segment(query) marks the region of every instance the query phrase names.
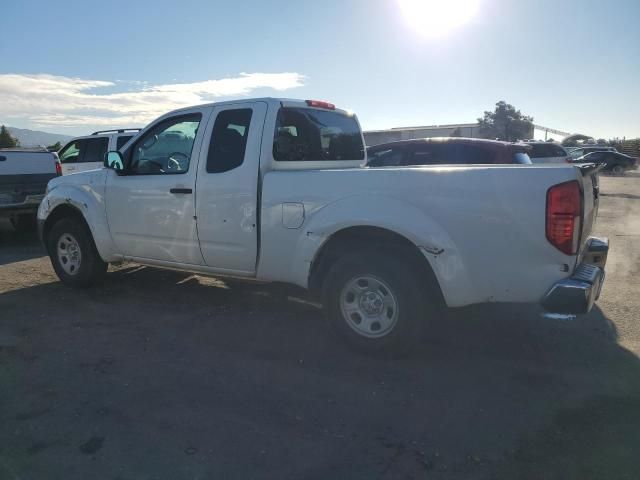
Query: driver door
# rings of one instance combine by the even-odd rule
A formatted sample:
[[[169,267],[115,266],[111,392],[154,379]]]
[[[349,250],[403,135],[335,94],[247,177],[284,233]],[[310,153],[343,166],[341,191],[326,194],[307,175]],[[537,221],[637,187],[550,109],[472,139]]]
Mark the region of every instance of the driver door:
[[[208,107],[185,110],[178,115],[163,118],[140,134],[138,139],[124,152],[125,170],[119,174],[112,170],[108,171],[105,205],[110,232],[120,254],[130,258],[137,258],[184,264],[200,265],[204,264],[198,241],[195,216],[196,174],[204,129],[212,109]]]

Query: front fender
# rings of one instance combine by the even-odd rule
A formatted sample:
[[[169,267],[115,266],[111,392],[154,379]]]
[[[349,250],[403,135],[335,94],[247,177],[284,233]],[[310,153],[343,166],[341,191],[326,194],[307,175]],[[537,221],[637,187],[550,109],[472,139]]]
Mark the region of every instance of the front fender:
[[[84,185],[64,184],[55,187],[46,194],[39,207],[37,215],[38,223],[44,225],[49,217],[59,208],[63,206],[69,206],[78,211],[83,217],[90,230],[100,257],[106,262],[111,262],[120,259],[115,251],[113,241],[110,234],[106,217],[103,195],[95,190]]]

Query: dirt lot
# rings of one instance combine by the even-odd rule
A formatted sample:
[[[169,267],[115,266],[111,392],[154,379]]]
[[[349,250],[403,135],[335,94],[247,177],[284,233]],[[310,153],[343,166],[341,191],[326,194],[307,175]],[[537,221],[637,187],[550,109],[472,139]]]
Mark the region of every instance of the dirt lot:
[[[612,238],[607,280],[600,303],[589,316],[566,322],[543,319],[537,306],[480,306],[451,312],[424,342],[421,352],[410,360],[376,360],[348,351],[327,334],[319,311],[279,288],[233,284],[173,272],[130,266],[110,271],[102,288],[76,292],[60,285],[34,236],[17,236],[6,226],[0,228],[0,479],[172,479],[256,478],[443,479],[637,479],[640,472],[640,176],[602,179],[602,200],[597,232]]]

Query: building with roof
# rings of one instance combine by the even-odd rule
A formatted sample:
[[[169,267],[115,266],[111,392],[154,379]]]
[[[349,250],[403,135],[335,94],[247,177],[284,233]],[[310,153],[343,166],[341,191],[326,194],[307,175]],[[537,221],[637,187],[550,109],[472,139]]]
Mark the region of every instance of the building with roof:
[[[455,124],[424,126],[391,128],[392,129],[365,131],[364,135],[366,146],[373,146],[389,142],[422,138],[445,137],[456,136],[470,138],[480,138],[479,127],[477,123],[464,123],[462,124]],[[559,141],[570,134],[569,133],[553,129],[539,125],[534,125],[529,135],[528,139],[534,139],[547,140],[550,138]]]

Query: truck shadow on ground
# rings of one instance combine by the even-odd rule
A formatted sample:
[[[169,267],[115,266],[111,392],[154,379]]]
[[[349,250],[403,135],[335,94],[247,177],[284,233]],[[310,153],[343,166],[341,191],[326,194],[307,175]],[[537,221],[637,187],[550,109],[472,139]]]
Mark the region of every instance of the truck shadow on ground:
[[[543,319],[537,307],[517,305],[483,305],[456,310],[434,321],[418,352],[405,359],[385,360],[353,353],[326,331],[320,310],[300,299],[297,291],[283,287],[229,282],[143,267],[125,267],[109,273],[103,286],[75,292],[56,282],[0,294],[4,335],[11,340],[0,347],[3,430],[0,434],[0,468],[28,478],[62,477],[72,471],[79,477],[166,478],[219,477],[288,478],[412,478],[428,474],[430,478],[624,478],[640,471],[640,361],[617,343],[616,326],[596,307],[590,315],[565,323]],[[88,450],[96,461],[85,462]]]
[[[43,256],[46,254],[44,248],[41,244],[35,231],[27,232],[18,232],[13,229],[8,220],[0,218],[0,266]]]

